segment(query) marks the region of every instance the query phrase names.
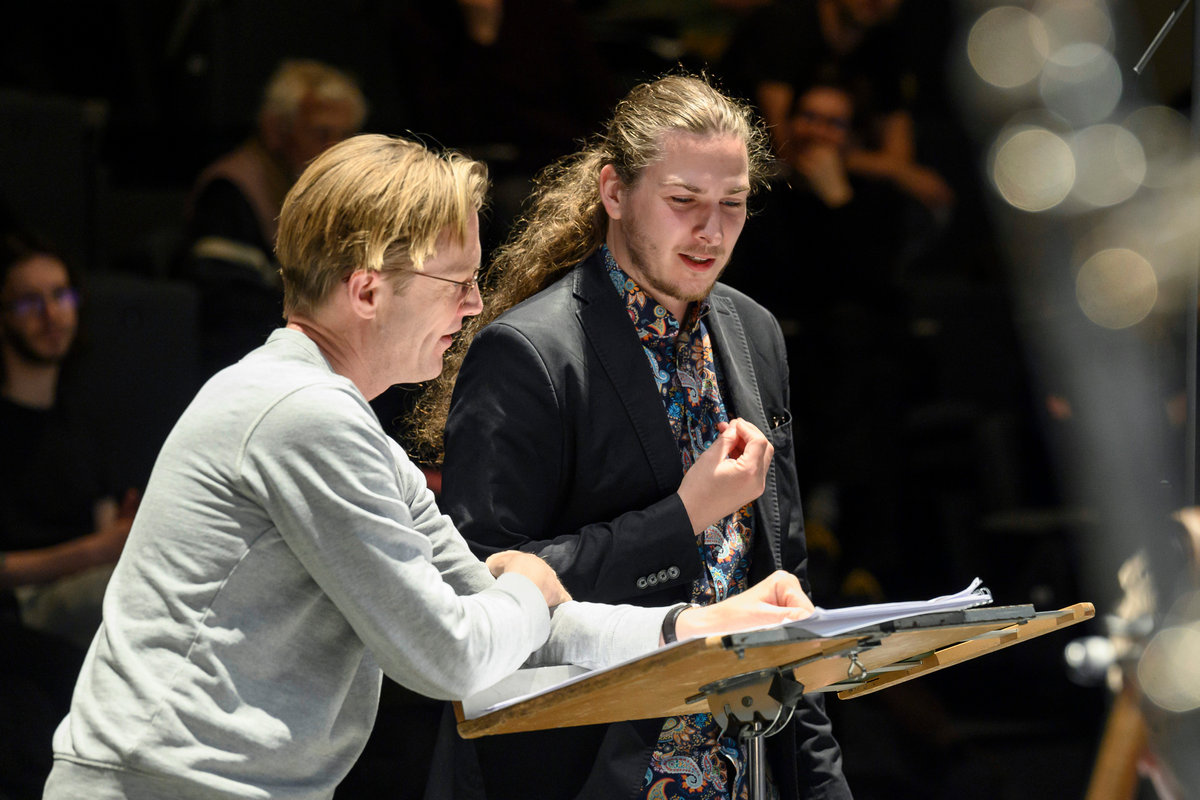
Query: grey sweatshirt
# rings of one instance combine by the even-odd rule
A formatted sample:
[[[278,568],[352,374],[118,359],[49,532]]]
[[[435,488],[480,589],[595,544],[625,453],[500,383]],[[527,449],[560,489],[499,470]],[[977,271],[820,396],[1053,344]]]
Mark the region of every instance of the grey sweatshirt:
[[[45,798],[328,798],[359,755],[372,727],[383,673],[415,691],[437,698],[458,698],[498,681],[524,663],[578,663],[596,668],[655,648],[664,610],[567,602],[550,617],[537,586],[520,575],[492,577],[437,508],[420,472],[381,428],[367,402],[350,381],[334,373],[311,339],[284,328],[242,361],[211,378],[185,412],[163,446],[104,602],[104,619],[86,658],[68,715],[54,736],[55,766],[47,784]]]

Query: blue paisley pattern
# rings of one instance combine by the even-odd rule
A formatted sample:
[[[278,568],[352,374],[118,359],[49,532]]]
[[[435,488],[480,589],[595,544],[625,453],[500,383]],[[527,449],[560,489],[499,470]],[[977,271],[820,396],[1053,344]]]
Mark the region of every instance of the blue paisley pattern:
[[[721,382],[704,318],[710,310],[707,300],[690,304],[682,323],[644,292],[618,265],[606,247],[602,250],[610,278],[625,301],[630,319],[638,334],[661,397],[672,432],[678,443],[684,473],[718,436],[717,423],[730,420],[721,395]],[[733,739],[723,736],[710,713],[667,718],[643,780],[644,800],[746,800],[748,789],[745,778],[745,757]],[[752,505],[748,505],[702,532],[696,543],[705,569],[691,587],[691,601],[700,604],[714,603],[747,589],[752,532]]]

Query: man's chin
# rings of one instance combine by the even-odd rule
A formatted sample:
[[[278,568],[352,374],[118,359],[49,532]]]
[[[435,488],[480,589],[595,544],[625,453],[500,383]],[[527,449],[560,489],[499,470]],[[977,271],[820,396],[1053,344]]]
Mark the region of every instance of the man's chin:
[[[719,278],[723,269],[719,268],[713,271],[710,279],[703,283],[698,284],[693,282],[688,285],[676,287],[674,296],[688,303],[700,301],[706,299],[711,293],[713,287]]]
[[[687,303],[695,302],[707,298],[723,270],[723,266],[713,269],[710,275],[706,276],[707,280],[701,281],[696,280],[696,276],[688,276],[693,279],[684,282],[653,282],[648,286],[656,295],[660,294]]]
[[[10,344],[10,346],[17,359],[30,366],[41,367],[60,366],[66,359],[70,351],[70,346],[51,348],[42,348],[30,346],[26,343],[22,343],[23,346],[16,346],[15,342]]]

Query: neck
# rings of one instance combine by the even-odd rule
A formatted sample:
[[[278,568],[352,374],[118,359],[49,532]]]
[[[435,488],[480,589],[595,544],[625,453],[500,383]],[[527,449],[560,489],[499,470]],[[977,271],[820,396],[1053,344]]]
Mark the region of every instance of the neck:
[[[641,290],[670,312],[677,320],[682,321],[687,309],[688,301],[670,296],[654,285],[637,267],[628,249],[617,225],[610,221],[606,244],[620,268],[636,282]]]
[[[34,408],[47,409],[54,405],[60,368],[57,364],[31,364],[16,357],[7,349],[4,354],[5,379],[1,391],[3,396],[21,405]]]
[[[334,372],[351,380],[367,400],[371,400],[383,392],[388,386],[377,386],[377,381],[371,379],[375,372],[358,353],[363,352],[361,347],[356,347],[350,336],[339,330],[339,326],[331,325],[319,318],[300,315],[294,315],[289,318],[285,327],[302,333],[316,344]]]

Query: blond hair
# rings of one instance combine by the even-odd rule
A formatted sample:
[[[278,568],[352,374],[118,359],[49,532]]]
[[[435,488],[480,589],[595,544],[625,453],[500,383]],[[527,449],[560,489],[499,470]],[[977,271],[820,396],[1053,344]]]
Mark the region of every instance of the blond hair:
[[[290,123],[296,119],[301,105],[306,98],[323,101],[348,103],[353,108],[355,130],[361,128],[368,111],[367,103],[357,83],[347,74],[333,67],[318,61],[303,59],[290,59],[282,61],[267,82],[258,111],[258,120],[261,128],[267,118],[275,117]]]
[[[673,74],[634,87],[616,106],[603,134],[577,153],[564,158],[543,170],[510,239],[496,251],[488,276],[494,287],[488,294],[484,312],[464,325],[464,332],[447,355],[444,371],[419,400],[412,445],[432,462],[441,456],[441,439],[457,374],[474,334],[506,310],[543,289],[599,248],[607,234],[608,217],[600,198],[599,175],[602,167],[611,163],[624,186],[633,187],[647,168],[662,157],[665,136],[678,131],[705,136],[732,136],[745,143],[752,190],[762,189],[771,175],[771,157],[766,130],[747,104],[726,96],[701,75]]]
[[[482,207],[488,184],[486,165],[455,152],[435,153],[419,143],[382,135],[371,134],[355,136],[329,148],[312,162],[285,197],[281,213],[276,251],[284,287],[284,315],[311,314],[327,297],[335,285],[354,270],[389,271],[422,268],[424,261],[435,253],[439,236],[446,231],[454,244],[466,246],[471,216]]]

